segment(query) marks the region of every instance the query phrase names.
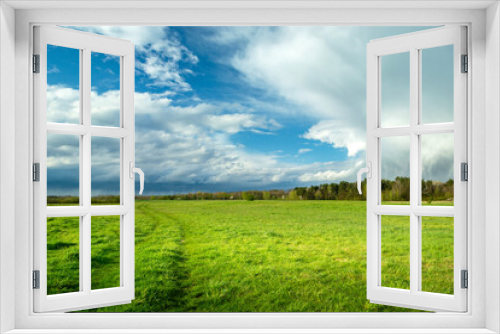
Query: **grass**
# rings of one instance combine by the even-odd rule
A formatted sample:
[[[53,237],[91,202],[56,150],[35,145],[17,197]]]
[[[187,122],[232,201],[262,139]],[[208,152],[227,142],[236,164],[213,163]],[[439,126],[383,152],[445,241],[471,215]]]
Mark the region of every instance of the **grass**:
[[[372,304],[366,299],[366,202],[347,201],[136,201],[136,298],[129,304],[90,310],[96,312],[408,312],[413,310]],[[428,217],[422,220],[422,263],[423,291],[453,293],[453,253],[450,245],[453,241],[453,218]],[[48,242],[49,292],[60,293],[78,290],[78,226],[68,218],[48,218]],[[385,216],[381,219],[383,225],[382,273],[383,285],[409,288],[409,217]],[[93,217],[92,246],[92,288],[116,286],[119,281],[117,266],[119,259],[116,224],[108,221],[109,217]],[[433,206],[450,204],[433,202]]]

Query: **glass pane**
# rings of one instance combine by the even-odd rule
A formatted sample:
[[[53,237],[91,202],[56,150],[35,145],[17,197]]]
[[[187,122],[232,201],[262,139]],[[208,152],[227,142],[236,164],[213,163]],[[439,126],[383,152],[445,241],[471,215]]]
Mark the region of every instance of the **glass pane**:
[[[451,217],[422,217],[421,222],[422,268],[421,272],[422,281],[421,285],[422,291],[449,294],[454,294],[454,219]]]
[[[91,186],[92,204],[120,205],[120,173],[121,169],[120,162],[120,145],[121,139],[117,138],[96,137],[92,137],[91,142],[91,157],[92,161],[91,180]]]
[[[401,136],[399,137],[387,137],[381,138],[381,192],[382,204],[409,204],[410,194],[410,140],[409,136]]]
[[[410,288],[410,218],[407,216],[381,216],[381,285],[385,287],[408,289]]]
[[[397,54],[381,56],[381,98],[381,126],[385,127],[406,126],[410,126],[410,62],[409,64],[410,57],[409,52],[405,52]]]
[[[453,45],[432,48],[421,50],[421,83],[422,123],[431,123],[454,122],[454,72]]]
[[[91,71],[91,121],[92,125],[103,126],[107,126],[120,127],[120,110],[121,106],[120,89],[120,57],[96,52],[92,52],[91,63],[92,70]]]
[[[421,142],[422,180],[422,205],[440,205],[453,206],[454,200],[454,133],[446,133],[444,134],[421,135]]]
[[[93,290],[107,288],[120,287],[120,216],[93,216],[91,219],[91,264],[92,268],[91,275],[91,287]]]
[[[81,50],[51,45],[47,45],[47,122],[79,124],[80,120],[80,51]]]
[[[72,292],[78,292],[80,288],[79,276],[80,272],[79,266],[80,264],[79,245],[80,217],[58,217],[56,218],[47,218],[47,294],[51,295]]]
[[[80,154],[79,146],[80,142],[79,136],[75,135],[57,134],[48,133],[47,136],[47,205],[59,205],[70,206],[79,205],[79,190],[80,170],[79,166]]]

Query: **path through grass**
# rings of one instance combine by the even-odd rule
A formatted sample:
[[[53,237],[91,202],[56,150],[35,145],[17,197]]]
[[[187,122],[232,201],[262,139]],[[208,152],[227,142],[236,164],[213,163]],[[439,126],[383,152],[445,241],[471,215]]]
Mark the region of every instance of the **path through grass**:
[[[345,201],[137,201],[136,206],[136,298],[130,304],[91,310],[101,312],[356,312],[411,311],[406,309],[370,304],[366,297],[366,202]],[[453,259],[446,250],[448,241],[453,240],[453,230],[448,221],[430,221],[431,228],[425,250],[435,260],[425,262],[425,278],[433,281],[431,291],[453,293],[448,289],[453,278],[451,269]],[[409,277],[409,267],[403,264],[410,261],[401,240],[405,241],[405,220],[393,220],[390,240],[384,253],[389,262],[388,277],[394,276],[404,288],[405,277]],[[76,246],[70,245],[63,250],[50,251],[49,262],[55,263]],[[69,271],[57,271],[49,283],[56,290],[61,288],[59,283]],[[54,219],[48,223],[60,228],[60,219]],[[110,270],[109,281],[117,281],[114,272]]]

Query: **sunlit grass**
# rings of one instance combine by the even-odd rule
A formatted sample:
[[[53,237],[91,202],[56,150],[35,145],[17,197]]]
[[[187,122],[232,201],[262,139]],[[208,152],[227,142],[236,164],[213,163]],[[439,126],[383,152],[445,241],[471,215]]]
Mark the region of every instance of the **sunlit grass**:
[[[359,201],[136,201],[136,298],[129,304],[92,310],[102,312],[352,312],[411,311],[406,309],[370,304],[366,297],[366,204]],[[428,245],[434,260],[428,263],[426,280],[441,274],[444,267],[454,265],[447,259],[440,261],[439,257],[446,242],[453,233],[452,225],[443,225],[436,229],[429,229],[429,240],[436,240],[436,250],[433,250],[432,241]],[[61,271],[48,282],[52,289],[60,288],[59,282],[69,275],[69,271]],[[435,279],[431,289],[444,291],[450,287],[446,279]],[[99,236],[114,235],[113,224],[102,224]],[[118,278],[112,269],[107,276],[93,276],[97,279],[116,282]],[[52,225],[61,227],[61,217],[48,221],[50,231]],[[51,259],[62,258],[64,254],[61,250],[53,250]],[[410,276],[403,267],[400,276]],[[105,271],[108,264],[102,263],[99,269]],[[109,268],[115,268],[116,262],[112,260]]]

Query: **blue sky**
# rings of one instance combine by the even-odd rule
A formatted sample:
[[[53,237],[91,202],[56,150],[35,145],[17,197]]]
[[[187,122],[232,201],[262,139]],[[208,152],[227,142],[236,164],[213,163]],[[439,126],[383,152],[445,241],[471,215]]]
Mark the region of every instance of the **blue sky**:
[[[328,182],[353,181],[357,170],[364,165],[366,140],[366,44],[371,40],[421,30],[429,27],[75,27],[80,30],[131,40],[136,45],[136,163],[146,174],[145,194],[155,194],[185,192],[288,188]],[[57,47],[48,47],[48,121],[78,123],[78,51]],[[453,121],[453,74],[450,62],[453,48],[449,46],[422,51],[423,122]],[[115,57],[96,53],[92,55],[92,125],[117,126],[119,105],[119,60]],[[403,54],[382,59],[382,123],[388,125],[405,125],[409,108],[409,74],[408,61]],[[48,194],[77,194],[78,158],[77,141],[65,135],[49,137]],[[115,166],[119,161],[117,146],[96,137],[92,142],[93,164],[93,195],[116,193],[119,185]],[[439,140],[440,145],[429,139],[422,140],[423,177],[444,180],[450,179],[453,137]],[[409,164],[404,158],[408,153],[407,139],[401,138],[382,150],[382,177],[408,176]]]

